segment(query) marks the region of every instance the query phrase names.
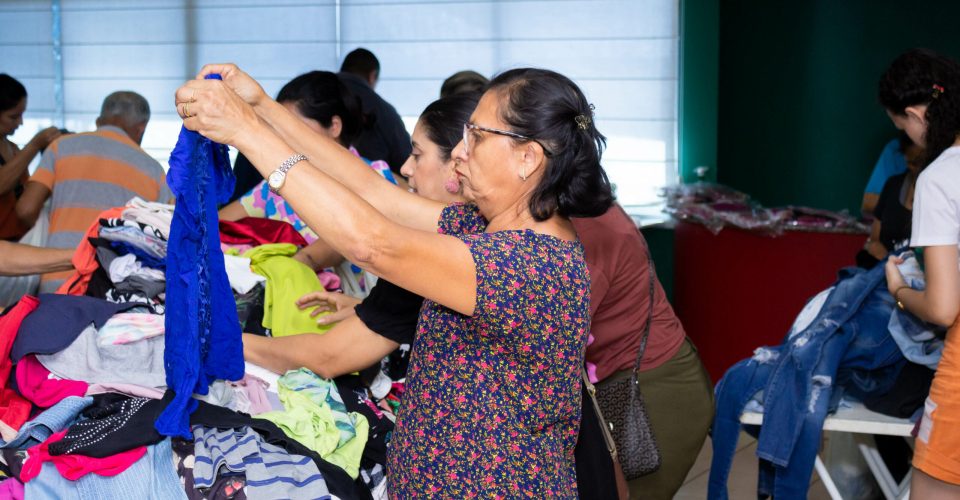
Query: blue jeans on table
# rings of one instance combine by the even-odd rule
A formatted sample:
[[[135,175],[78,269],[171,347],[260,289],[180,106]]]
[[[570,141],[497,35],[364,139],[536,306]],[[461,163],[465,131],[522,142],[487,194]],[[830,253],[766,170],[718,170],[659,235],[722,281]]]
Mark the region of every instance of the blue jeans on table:
[[[905,363],[901,351],[886,329],[895,302],[886,289],[883,265],[867,271],[851,268],[842,270],[838,281],[814,321],[779,347],[758,349],[755,355],[731,368],[717,386],[717,409],[713,427],[714,452],[708,491],[708,498],[727,499],[726,483],[740,430],[739,419],[744,407],[759,391],[763,391],[764,421],[759,434],[757,453],[761,460],[758,494],[761,498],[772,494],[776,499],[805,498],[819,445],[823,422],[836,395],[834,391],[840,370],[855,370],[860,374],[873,370],[886,380],[898,374],[898,369],[883,369]],[[891,380],[868,382],[862,380],[857,384],[861,393],[864,387],[887,388]]]

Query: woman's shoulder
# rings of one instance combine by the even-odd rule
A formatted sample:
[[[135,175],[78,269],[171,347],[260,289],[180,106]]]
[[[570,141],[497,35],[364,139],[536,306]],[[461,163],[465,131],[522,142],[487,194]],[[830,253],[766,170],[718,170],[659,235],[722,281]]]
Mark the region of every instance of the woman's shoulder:
[[[475,204],[469,203],[455,203],[445,207],[441,212],[440,218],[438,222],[438,232],[441,234],[451,235],[455,236],[459,235],[483,233],[487,226],[487,221],[480,213],[479,209]]]
[[[920,192],[933,188],[933,189],[960,195],[960,146],[954,146],[946,150],[925,168],[918,177],[917,184],[917,191]]]
[[[928,177],[955,175],[960,166],[960,146],[953,146],[946,149],[921,172],[920,177]]]

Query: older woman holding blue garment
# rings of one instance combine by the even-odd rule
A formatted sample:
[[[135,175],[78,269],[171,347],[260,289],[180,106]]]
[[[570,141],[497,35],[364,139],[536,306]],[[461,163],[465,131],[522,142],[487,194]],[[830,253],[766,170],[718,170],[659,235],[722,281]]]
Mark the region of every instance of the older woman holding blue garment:
[[[375,173],[329,139],[318,136],[265,94],[257,83],[233,65],[206,66],[199,74],[221,73],[224,82],[192,80],[176,91],[176,106],[186,126],[212,139],[238,147],[300,215],[337,250],[358,265],[428,299],[421,314],[407,386],[388,463],[391,493],[400,499],[437,494],[460,497],[468,494],[576,498],[573,451],[580,419],[580,375],[589,319],[589,281],[581,247],[568,217],[592,217],[606,212],[613,200],[610,185],[599,163],[603,138],[592,124],[590,107],[579,88],[567,78],[547,70],[515,69],[494,78],[464,130],[464,139],[453,154],[463,165],[456,170],[465,191],[476,204],[444,206],[380,183],[363,181]]]

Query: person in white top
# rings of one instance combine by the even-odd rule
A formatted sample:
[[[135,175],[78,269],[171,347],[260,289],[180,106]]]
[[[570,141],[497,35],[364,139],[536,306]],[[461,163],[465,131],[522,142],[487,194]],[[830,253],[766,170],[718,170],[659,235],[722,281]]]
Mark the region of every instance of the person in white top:
[[[888,287],[898,306],[933,324],[953,325],[948,332],[943,355],[928,398],[915,449],[911,497],[925,499],[960,498],[960,337],[960,324],[955,323],[960,309],[960,146],[960,63],[929,50],[914,49],[898,57],[880,79],[879,97],[892,121],[917,144],[925,148],[925,167],[918,178],[914,197],[911,244],[922,255],[926,290],[914,290],[907,285],[897,266],[901,259],[891,257],[886,265]]]

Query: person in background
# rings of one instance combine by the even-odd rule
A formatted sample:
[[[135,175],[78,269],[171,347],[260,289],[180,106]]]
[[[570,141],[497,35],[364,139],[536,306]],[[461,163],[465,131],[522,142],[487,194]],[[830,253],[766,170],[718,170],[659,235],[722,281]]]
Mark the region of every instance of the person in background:
[[[17,200],[22,193],[24,185],[29,178],[27,170],[34,158],[62,133],[57,127],[49,127],[38,132],[26,145],[22,150],[8,138],[23,124],[23,115],[27,106],[27,93],[25,87],[10,75],[3,73],[0,77],[0,190],[0,240],[16,241],[30,229],[18,219],[15,209]]]
[[[863,248],[856,256],[857,266],[867,269],[871,268],[887,257],[889,253],[903,250],[909,246],[912,212],[916,179],[921,169],[922,155],[922,148],[909,141],[905,153],[907,160],[907,172],[891,176],[885,183],[873,212],[874,218],[871,229],[871,234]]]
[[[653,473],[628,482],[630,498],[638,499],[671,500],[683,483],[702,447],[713,419],[713,386],[695,347],[686,334],[654,272],[646,242],[636,225],[619,204],[615,204],[599,217],[571,219],[585,250],[585,257],[590,273],[591,338],[585,354],[588,377],[601,391],[605,384],[632,376],[648,316],[652,313],[647,346],[640,364],[639,384],[662,459],[661,467]],[[604,467],[594,467],[597,462],[609,469],[610,458],[599,430],[583,427],[578,445],[578,476],[583,482],[589,474],[600,486],[611,479],[604,477]],[[581,457],[590,457],[591,464],[581,464]]]
[[[361,99],[363,113],[372,117],[372,126],[362,132],[356,143],[357,148],[361,155],[368,158],[385,160],[390,166],[391,170],[399,176],[401,167],[410,155],[411,150],[410,137],[400,116],[392,105],[383,99],[375,90],[380,77],[380,62],[373,53],[362,47],[349,52],[343,62],[338,75],[351,91]]]
[[[904,154],[912,143],[909,137],[901,131],[899,137],[888,142],[883,149],[874,167],[864,193],[861,208],[861,213],[864,218],[871,220],[874,216],[874,211],[885,183],[892,176],[901,174],[907,171],[907,162]]]
[[[482,92],[489,82],[489,79],[477,72],[472,70],[464,70],[456,73],[444,80],[440,90],[440,98],[462,93],[477,92]]]
[[[27,184],[16,206],[17,217],[27,226],[33,225],[47,199],[52,197],[47,247],[75,249],[90,226],[102,211],[112,207],[123,206],[135,195],[147,201],[172,202],[173,196],[166,182],[164,169],[157,161],[139,147],[151,114],[147,100],[135,92],[119,91],[108,95],[103,102],[95,132],[65,135],[52,142],[43,155],[39,167]],[[40,292],[55,291],[70,272],[44,274],[41,278]]]
[[[914,49],[898,57],[881,77],[879,97],[897,128],[904,131],[914,143],[924,147],[924,167],[917,179],[914,197],[910,245],[922,252],[925,290],[915,290],[907,285],[897,266],[903,260],[895,257],[886,260],[887,287],[899,306],[931,324],[952,326],[947,332],[944,349],[926,402],[915,445],[911,497],[923,499],[960,498],[960,404],[960,323],[956,322],[960,308],[960,257],[957,250],[960,243],[960,121],[960,63],[929,50]]]

